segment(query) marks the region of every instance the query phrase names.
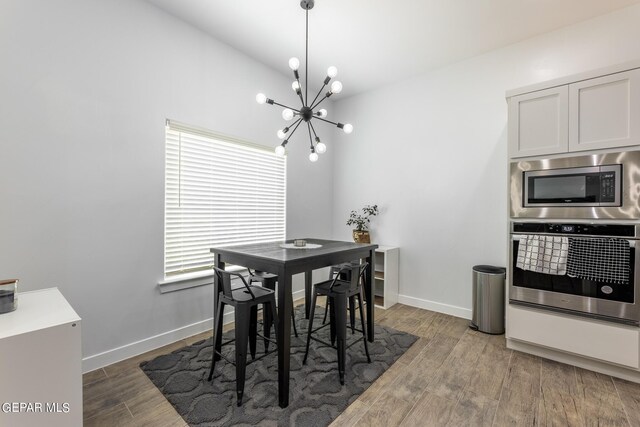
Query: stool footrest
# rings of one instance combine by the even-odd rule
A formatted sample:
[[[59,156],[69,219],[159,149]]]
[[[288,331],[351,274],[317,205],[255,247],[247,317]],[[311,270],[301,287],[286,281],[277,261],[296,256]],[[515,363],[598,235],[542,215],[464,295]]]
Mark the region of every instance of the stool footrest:
[[[328,347],[332,348],[337,349],[337,346],[332,344],[328,343],[325,341],[311,335],[310,339],[321,343]],[[364,339],[363,337],[360,337],[345,347],[347,349],[358,343]]]
[[[247,366],[264,358],[276,352],[277,352],[277,348],[274,349],[269,351],[259,356],[254,359],[247,362],[246,365]],[[234,366],[236,366],[235,362],[229,359],[220,352],[214,350],[214,352],[226,361]]]

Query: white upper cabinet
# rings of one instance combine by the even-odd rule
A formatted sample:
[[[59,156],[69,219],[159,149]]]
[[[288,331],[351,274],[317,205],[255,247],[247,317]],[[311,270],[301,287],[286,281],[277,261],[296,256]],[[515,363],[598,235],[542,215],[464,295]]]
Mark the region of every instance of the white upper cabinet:
[[[618,73],[574,83],[569,85],[569,151],[577,151],[636,145],[640,144],[640,68],[630,71]]]
[[[509,158],[531,157],[590,150],[613,149],[632,146],[640,147],[640,60],[632,63],[623,64],[537,84],[507,92],[508,109]]]
[[[511,97],[509,101],[509,123],[508,127],[509,149],[511,157],[520,157],[533,156],[566,152],[568,148],[568,90],[567,85]]]

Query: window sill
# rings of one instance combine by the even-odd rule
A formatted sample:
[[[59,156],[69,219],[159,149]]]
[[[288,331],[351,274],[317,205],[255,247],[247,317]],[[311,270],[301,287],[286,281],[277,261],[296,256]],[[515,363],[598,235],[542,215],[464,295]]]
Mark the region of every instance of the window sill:
[[[198,272],[172,276],[167,278],[157,283],[161,294],[197,287],[207,285],[213,285],[214,275],[213,270],[207,270]],[[228,271],[237,272],[243,272],[247,270],[239,266],[229,266]]]

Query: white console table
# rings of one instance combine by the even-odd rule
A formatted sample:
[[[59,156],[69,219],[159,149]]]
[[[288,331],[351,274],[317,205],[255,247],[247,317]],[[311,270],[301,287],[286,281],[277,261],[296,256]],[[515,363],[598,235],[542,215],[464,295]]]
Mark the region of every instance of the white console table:
[[[81,340],[80,318],[56,287],[37,291],[18,293],[18,305],[15,311],[0,315],[0,426],[32,427],[53,426],[82,426],[83,418],[82,395]]]

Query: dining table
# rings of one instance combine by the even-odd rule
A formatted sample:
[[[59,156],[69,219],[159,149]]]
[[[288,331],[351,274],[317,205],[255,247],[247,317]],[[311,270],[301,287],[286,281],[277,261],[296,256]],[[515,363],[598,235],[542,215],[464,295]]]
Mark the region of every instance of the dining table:
[[[209,250],[213,253],[216,267],[224,269],[227,263],[278,275],[277,300],[279,319],[287,319],[291,318],[293,274],[305,273],[305,318],[309,317],[312,292],[312,274],[313,270],[349,262],[364,260],[368,263],[365,269],[364,282],[366,308],[367,340],[373,343],[375,334],[374,325],[374,292],[373,287],[376,244],[308,238],[303,240],[306,246],[295,246],[293,240],[249,244],[221,247],[214,247]],[[291,321],[279,321],[277,330],[278,344],[278,382],[279,406],[285,409],[289,404],[290,354],[291,340]],[[214,274],[214,307],[217,307],[217,301],[221,287],[218,277]]]

